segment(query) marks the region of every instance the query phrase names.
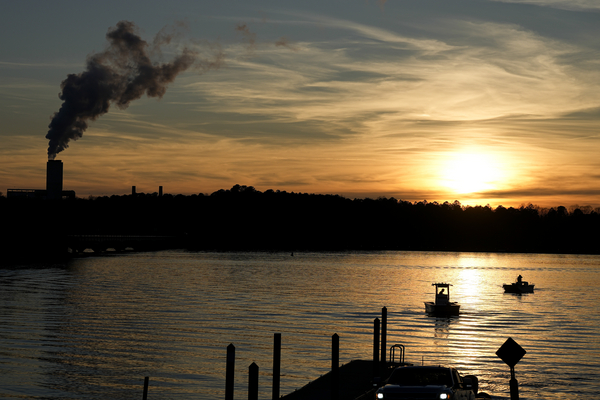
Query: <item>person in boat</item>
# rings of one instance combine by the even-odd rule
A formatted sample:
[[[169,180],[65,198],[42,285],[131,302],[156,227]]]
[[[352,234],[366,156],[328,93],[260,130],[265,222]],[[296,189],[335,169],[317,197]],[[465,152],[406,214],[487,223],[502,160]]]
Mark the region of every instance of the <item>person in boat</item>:
[[[522,283],[522,276],[520,275],[518,275],[517,279],[517,283],[520,284]]]
[[[444,305],[448,303],[448,294],[445,293],[445,288],[441,288],[441,290],[437,293],[436,298],[436,304]]]

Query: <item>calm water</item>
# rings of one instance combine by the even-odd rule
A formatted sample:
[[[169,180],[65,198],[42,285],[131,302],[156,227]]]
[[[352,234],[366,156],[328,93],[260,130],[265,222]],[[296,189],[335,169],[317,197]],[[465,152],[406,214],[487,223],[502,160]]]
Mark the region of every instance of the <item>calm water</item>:
[[[28,267],[0,269],[0,399],[141,399],[144,376],[150,376],[150,399],[203,399],[224,398],[226,345],[236,345],[236,399],[247,398],[247,367],[255,361],[260,369],[260,398],[271,399],[273,333],[282,333],[281,395],[287,394],[326,372],[330,366],[330,344],[333,333],[340,335],[340,362],[371,358],[373,319],[380,316],[382,306],[388,307],[388,345],[399,343],[406,345],[406,361],[456,365],[462,373],[479,376],[481,390],[503,399],[508,397],[509,368],[494,353],[511,336],[528,352],[516,367],[521,399],[586,399],[600,395],[600,256],[401,252],[298,254],[157,252],[76,259],[65,266]],[[432,282],[452,282],[451,296],[462,305],[460,317],[447,320],[425,316],[423,302],[433,300]],[[521,296],[503,293],[501,283],[513,281],[518,274],[536,285],[535,293]]]

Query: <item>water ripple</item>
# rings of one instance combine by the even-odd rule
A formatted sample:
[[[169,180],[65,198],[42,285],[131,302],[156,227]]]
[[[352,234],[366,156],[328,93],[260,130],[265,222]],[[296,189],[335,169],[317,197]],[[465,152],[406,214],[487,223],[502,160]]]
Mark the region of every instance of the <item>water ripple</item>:
[[[522,254],[402,252],[304,254],[262,253],[192,253],[171,251],[78,259],[63,267],[0,269],[0,318],[0,397],[7,399],[128,399],[140,396],[144,376],[150,376],[152,398],[177,399],[223,397],[226,346],[233,342],[236,347],[236,396],[245,396],[248,367],[254,361],[260,366],[261,398],[271,398],[273,333],[282,333],[282,394],[289,393],[329,370],[331,337],[336,332],[340,338],[340,362],[371,358],[374,318],[381,318],[381,307],[388,308],[388,344],[405,344],[407,361],[456,365],[463,373],[479,375],[482,390],[507,398],[509,369],[494,353],[511,336],[528,351],[517,367],[521,398],[582,399],[599,394],[600,368],[599,295],[593,290],[600,282],[600,256],[567,256]],[[461,303],[462,314],[454,319],[426,317],[423,302],[433,299],[431,282],[450,281],[453,299]],[[537,285],[535,294],[519,296],[502,293],[502,283],[512,281],[518,273]]]

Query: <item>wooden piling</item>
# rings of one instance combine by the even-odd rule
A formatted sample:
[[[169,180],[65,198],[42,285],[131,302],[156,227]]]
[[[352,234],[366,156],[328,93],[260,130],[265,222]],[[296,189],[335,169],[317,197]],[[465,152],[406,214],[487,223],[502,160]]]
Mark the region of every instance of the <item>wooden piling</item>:
[[[234,400],[234,383],[235,361],[235,346],[231,343],[227,348],[226,373],[226,381],[225,396],[225,400]]]
[[[383,306],[382,310],[381,333],[381,357],[380,359],[382,368],[386,368],[386,361],[387,339],[387,308]]]
[[[331,383],[331,400],[339,400],[339,395],[340,386],[339,384],[340,380],[339,361],[339,337],[336,332],[332,337],[332,367],[331,372],[332,376]]]
[[[145,377],[144,379],[143,396],[143,400],[147,400],[148,391],[149,383],[149,377]]]
[[[248,396],[248,400],[258,400],[259,374],[259,368],[257,364],[253,362],[249,367],[249,373]]]
[[[379,376],[379,344],[380,326],[380,322],[379,318],[375,318],[374,323],[373,347],[373,377]]]
[[[273,374],[272,396],[272,400],[279,400],[280,384],[280,379],[281,357],[281,333],[275,333],[274,336]]]

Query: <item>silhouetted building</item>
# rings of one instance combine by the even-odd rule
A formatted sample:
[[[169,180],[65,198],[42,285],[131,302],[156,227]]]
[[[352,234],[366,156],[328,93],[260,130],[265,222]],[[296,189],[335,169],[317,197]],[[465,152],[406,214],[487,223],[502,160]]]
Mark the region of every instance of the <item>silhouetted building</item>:
[[[45,190],[39,189],[7,189],[7,197],[12,198],[36,198],[53,200],[57,199],[61,199],[65,197],[71,198],[75,198],[75,192],[71,190],[63,190],[63,164],[61,160],[49,160],[47,163],[46,188]]]
[[[46,197],[51,200],[58,199],[62,198],[63,174],[63,164],[61,160],[49,160],[47,163],[46,190]]]
[[[46,190],[38,189],[7,189],[7,198],[16,198],[41,199],[46,197]]]

